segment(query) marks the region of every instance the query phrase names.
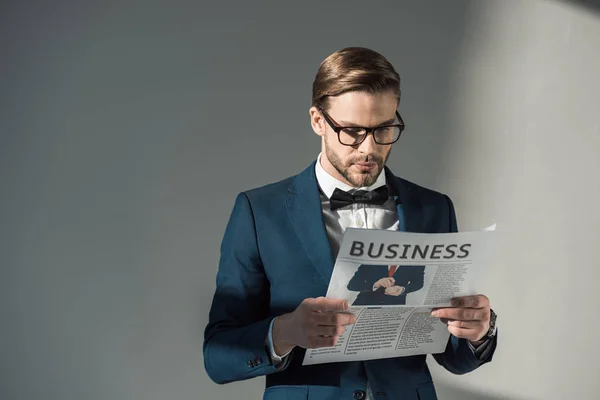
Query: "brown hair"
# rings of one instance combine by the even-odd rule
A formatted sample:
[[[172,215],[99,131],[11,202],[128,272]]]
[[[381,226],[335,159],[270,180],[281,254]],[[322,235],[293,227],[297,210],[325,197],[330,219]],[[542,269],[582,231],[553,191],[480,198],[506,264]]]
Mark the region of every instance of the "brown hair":
[[[400,98],[400,77],[390,62],[381,54],[371,49],[360,47],[347,47],[331,54],[321,63],[313,83],[312,96],[312,106],[328,110],[328,96],[336,96],[351,91],[361,91],[371,93],[378,93],[384,91],[393,91]]]

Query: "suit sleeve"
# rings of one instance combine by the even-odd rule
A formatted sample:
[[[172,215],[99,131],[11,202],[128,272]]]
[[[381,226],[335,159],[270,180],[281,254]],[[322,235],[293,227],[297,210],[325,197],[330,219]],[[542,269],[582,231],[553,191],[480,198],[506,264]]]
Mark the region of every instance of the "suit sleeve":
[[[269,316],[269,282],[265,274],[258,249],[254,218],[249,200],[243,192],[237,196],[221,245],[219,265],[216,282],[216,288],[209,315],[209,321],[205,329],[203,351],[205,369],[212,380],[219,384],[248,379],[256,376],[269,374],[279,371],[271,362],[265,343],[270,323],[274,316]]]
[[[403,280],[401,282],[397,281],[396,282],[397,285],[405,287],[405,293],[407,294],[418,290],[423,288],[424,282],[424,274],[425,266],[406,266],[404,267],[400,267],[402,272],[402,269],[406,269],[407,271],[401,275]]]
[[[356,272],[347,285],[347,289],[351,291],[372,291],[375,283],[379,278],[368,270],[369,266],[361,265]]]
[[[447,370],[455,374],[464,374],[472,371],[484,364],[491,361],[496,347],[497,340],[497,336],[492,339],[491,342],[487,343],[485,351],[477,353],[467,339],[460,339],[451,334],[446,348],[444,353],[432,354],[437,363],[442,366]],[[444,196],[446,200],[443,209],[447,210],[448,226],[450,232],[458,232],[458,228],[457,223],[454,206],[451,200],[448,196]]]

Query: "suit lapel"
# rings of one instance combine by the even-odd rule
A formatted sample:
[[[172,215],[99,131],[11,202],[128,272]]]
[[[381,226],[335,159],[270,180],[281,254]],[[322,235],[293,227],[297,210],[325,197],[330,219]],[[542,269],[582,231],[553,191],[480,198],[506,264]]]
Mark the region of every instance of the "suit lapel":
[[[289,216],[296,233],[310,261],[318,271],[328,285],[334,265],[334,258],[326,231],[322,213],[319,191],[314,169],[316,160],[295,178],[289,189],[289,194],[286,205]],[[410,189],[385,166],[386,180],[396,203],[399,221],[399,230],[409,232],[424,232],[421,204],[416,196],[411,196]]]
[[[398,230],[406,232],[423,232],[423,224],[422,207],[418,200],[417,196],[411,195],[411,190],[398,178],[390,171],[388,167],[385,166],[386,180],[396,203],[399,222]]]
[[[290,194],[286,202],[286,207],[293,226],[298,237],[308,257],[328,285],[329,283],[334,263],[332,251],[326,231],[322,214],[321,203],[318,186],[315,174],[315,161],[295,178],[289,189]]]

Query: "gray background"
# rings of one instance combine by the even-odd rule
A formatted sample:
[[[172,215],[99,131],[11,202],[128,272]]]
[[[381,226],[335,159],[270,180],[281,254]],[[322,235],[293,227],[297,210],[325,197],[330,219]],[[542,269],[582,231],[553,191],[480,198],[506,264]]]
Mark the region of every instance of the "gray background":
[[[202,335],[214,287],[220,240],[237,192],[297,174],[315,158],[321,145],[309,124],[311,85],[320,61],[333,51],[346,46],[367,46],[383,53],[402,75],[403,96],[400,109],[408,127],[388,163],[397,174],[452,196],[462,229],[478,229],[496,221],[502,235],[497,259],[481,285],[500,315],[501,343],[493,363],[466,376],[453,376],[431,364],[441,399],[495,398],[536,399],[594,398],[600,391],[594,362],[600,355],[593,332],[599,327],[593,314],[600,304],[593,292],[598,279],[599,193],[597,182],[600,124],[597,120],[600,23],[596,8],[549,1],[373,1],[285,2],[100,1],[0,2],[0,371],[0,400],[261,398],[264,378],[218,386],[208,379],[202,364]]]

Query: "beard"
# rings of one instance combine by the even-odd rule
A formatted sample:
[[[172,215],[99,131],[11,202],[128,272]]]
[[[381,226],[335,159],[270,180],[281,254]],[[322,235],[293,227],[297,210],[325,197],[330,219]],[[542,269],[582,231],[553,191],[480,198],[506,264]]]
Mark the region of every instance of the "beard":
[[[367,155],[357,155],[351,156],[345,160],[340,159],[333,151],[330,146],[325,146],[325,154],[332,165],[344,179],[354,187],[367,187],[374,184],[382,171],[385,164],[390,154],[389,150],[385,156],[385,157],[375,154]],[[371,162],[376,164],[376,167],[371,171],[358,172],[352,175],[349,170],[352,165],[359,162]]]

